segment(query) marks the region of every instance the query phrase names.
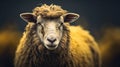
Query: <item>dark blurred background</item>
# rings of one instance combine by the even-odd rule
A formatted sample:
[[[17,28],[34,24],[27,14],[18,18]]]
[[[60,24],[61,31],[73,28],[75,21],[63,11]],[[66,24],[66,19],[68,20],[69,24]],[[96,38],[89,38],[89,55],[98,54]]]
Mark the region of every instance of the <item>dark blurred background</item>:
[[[13,63],[14,55],[16,48],[22,35],[23,30],[24,32],[24,27],[25,27],[27,23],[22,20],[19,16],[20,13],[27,12],[32,12],[32,9],[43,4],[56,4],[62,6],[62,8],[67,10],[70,12],[74,12],[80,14],[81,18],[80,16],[79,20],[75,22],[77,23],[72,23],[72,25],[80,25],[86,29],[90,31],[91,35],[93,35],[98,43],[100,47],[102,59],[102,67],[120,67],[120,19],[119,21],[120,15],[120,3],[116,0],[103,0],[105,1],[99,0],[93,0],[95,1],[89,0],[1,0],[0,3],[0,67],[13,67]]]

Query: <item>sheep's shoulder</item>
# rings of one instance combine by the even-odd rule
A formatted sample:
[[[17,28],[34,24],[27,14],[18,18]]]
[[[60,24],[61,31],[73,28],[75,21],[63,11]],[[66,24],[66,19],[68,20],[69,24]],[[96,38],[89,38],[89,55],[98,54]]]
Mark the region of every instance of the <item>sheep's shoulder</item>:
[[[87,63],[88,61],[88,63],[93,61],[95,59],[99,59],[99,50],[98,46],[93,37],[93,36],[90,35],[89,31],[83,29],[82,27],[78,26],[72,26],[68,27],[70,28],[70,51],[74,59],[74,61],[75,59],[77,63],[78,62],[83,61],[83,63],[86,62]],[[96,58],[93,59],[93,57],[95,57],[96,55]],[[98,62],[97,60],[96,62]]]
[[[84,55],[85,53],[88,54],[92,54],[90,52],[90,48],[89,48],[87,40],[91,40],[92,42],[92,38],[89,33],[89,32],[83,29],[79,26],[72,26],[68,27],[70,28],[70,48],[71,52],[75,53],[73,54],[79,56],[80,55]]]

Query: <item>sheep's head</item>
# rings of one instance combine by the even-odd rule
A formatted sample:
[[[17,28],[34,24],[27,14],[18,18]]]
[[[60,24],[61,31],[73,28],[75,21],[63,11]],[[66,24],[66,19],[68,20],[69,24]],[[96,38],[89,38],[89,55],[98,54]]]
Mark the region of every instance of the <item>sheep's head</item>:
[[[75,13],[66,13],[60,16],[54,17],[49,16],[51,17],[45,17],[42,15],[41,14],[37,15],[37,16],[32,13],[23,13],[19,15],[21,16],[20,17],[24,20],[29,23],[31,22],[37,24],[37,31],[36,29],[39,38],[40,38],[41,41],[48,50],[55,50],[59,45],[59,43],[62,37],[64,29],[63,31],[63,28],[64,24],[68,22],[73,22],[79,18],[79,15]]]

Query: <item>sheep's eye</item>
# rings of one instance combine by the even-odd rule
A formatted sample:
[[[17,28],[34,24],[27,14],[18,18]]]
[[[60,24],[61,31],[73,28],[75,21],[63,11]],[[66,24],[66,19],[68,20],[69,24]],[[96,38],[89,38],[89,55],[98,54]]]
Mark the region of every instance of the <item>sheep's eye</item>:
[[[41,23],[37,23],[37,25],[41,25]]]
[[[41,23],[37,23],[37,25],[42,27],[43,29],[44,25]]]
[[[60,23],[58,27],[59,30],[62,26],[63,24],[64,23]]]
[[[60,27],[59,25],[60,28],[63,24],[64,23],[60,23]]]

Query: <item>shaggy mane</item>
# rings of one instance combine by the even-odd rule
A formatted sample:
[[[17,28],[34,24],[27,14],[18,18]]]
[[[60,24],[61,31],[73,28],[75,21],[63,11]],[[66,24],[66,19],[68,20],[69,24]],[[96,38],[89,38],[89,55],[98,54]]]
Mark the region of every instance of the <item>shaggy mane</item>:
[[[52,5],[48,5],[44,4],[42,6],[34,8],[33,10],[33,14],[36,16],[41,15],[43,17],[51,17],[56,18],[54,17],[59,17],[64,14],[68,12],[67,11],[62,9],[61,6],[50,4]]]

